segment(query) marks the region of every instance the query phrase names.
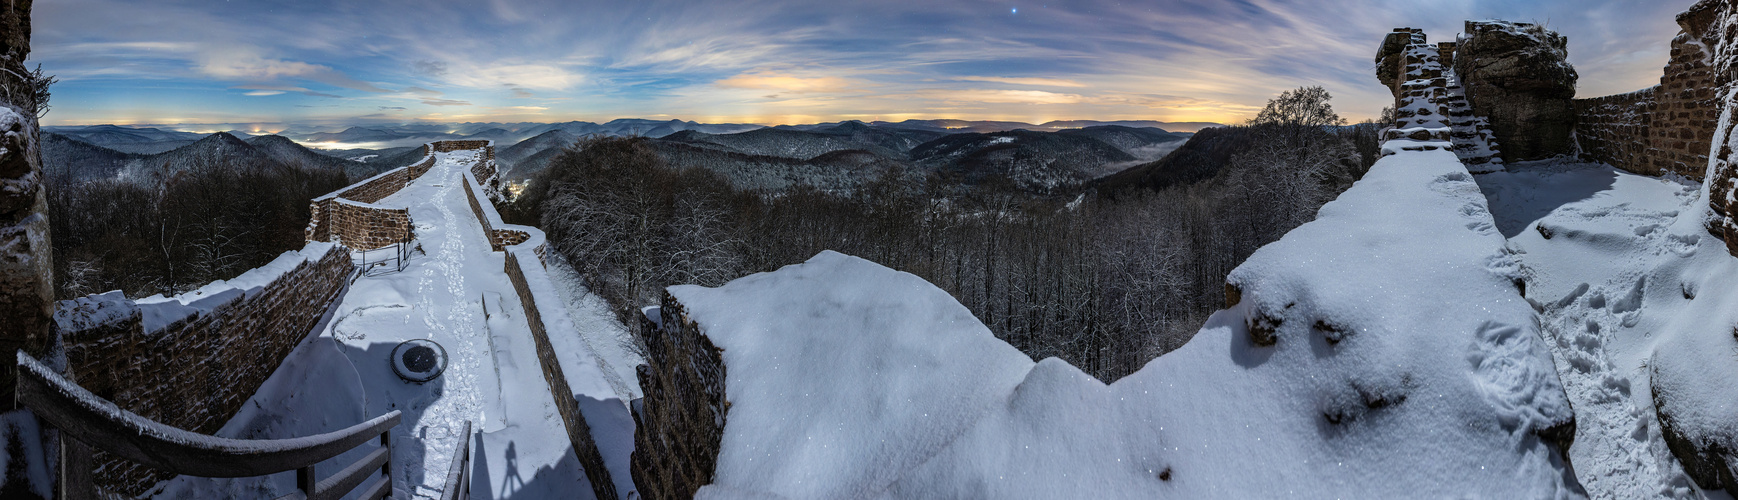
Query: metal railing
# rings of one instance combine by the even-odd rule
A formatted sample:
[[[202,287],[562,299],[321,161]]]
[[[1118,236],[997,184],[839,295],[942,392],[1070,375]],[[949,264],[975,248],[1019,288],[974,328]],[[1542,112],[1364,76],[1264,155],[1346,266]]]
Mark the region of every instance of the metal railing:
[[[373,277],[402,271],[407,267],[409,257],[413,250],[412,244],[413,236],[407,232],[403,240],[386,246],[374,249],[356,251],[362,255],[357,266],[361,271],[361,276]],[[378,259],[371,261],[371,255]]]
[[[93,448],[172,474],[225,478],[262,476],[296,469],[298,491],[279,499],[340,499],[379,471],[382,475],[367,485],[360,499],[373,500],[391,494],[391,428],[399,424],[402,414],[397,410],[342,430],[311,436],[273,440],[247,440],[223,438],[183,430],[141,417],[95,395],[49,369],[39,361],[20,351],[18,356],[17,402],[60,431],[60,483],[56,498],[82,500],[100,498],[92,477]],[[315,465],[358,447],[378,437],[380,447],[327,479],[317,480]]]

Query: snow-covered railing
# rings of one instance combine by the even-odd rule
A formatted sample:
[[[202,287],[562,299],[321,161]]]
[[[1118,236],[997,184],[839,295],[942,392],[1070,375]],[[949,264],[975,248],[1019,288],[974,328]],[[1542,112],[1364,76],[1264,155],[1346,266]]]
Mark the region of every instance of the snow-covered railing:
[[[99,397],[59,375],[20,350],[17,356],[18,382],[15,390],[18,403],[29,408],[40,418],[60,430],[60,489],[57,499],[99,499],[92,477],[92,448],[103,451],[170,473],[206,477],[251,477],[296,470],[299,492],[281,498],[299,499],[339,499],[350,493],[379,470],[381,477],[369,483],[360,499],[381,499],[391,492],[391,429],[400,423],[401,413],[396,410],[342,430],[324,434],[279,440],[245,440],[224,438],[186,431],[141,417]],[[314,466],[379,437],[380,447],[356,462],[324,480],[318,480]]]

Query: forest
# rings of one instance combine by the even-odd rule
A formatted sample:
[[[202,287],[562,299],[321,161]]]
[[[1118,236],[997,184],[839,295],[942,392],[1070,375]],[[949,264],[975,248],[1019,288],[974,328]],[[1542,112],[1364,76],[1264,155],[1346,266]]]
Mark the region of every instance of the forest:
[[[84,180],[64,171],[50,171],[48,194],[57,298],[66,299],[118,289],[133,299],[157,293],[169,295],[189,291],[217,279],[228,279],[271,261],[283,252],[304,245],[304,229],[309,219],[309,199],[350,184],[343,170],[289,163],[248,161],[232,156],[212,154],[192,158],[178,169],[165,165],[142,178],[108,177]]]
[[[665,286],[688,283],[715,286],[745,275],[799,263],[823,250],[834,250],[914,274],[951,293],[998,336],[1036,359],[1057,356],[1108,383],[1140,368],[1145,362],[1186,342],[1210,313],[1223,305],[1224,276],[1262,245],[1313,219],[1317,210],[1358,179],[1377,158],[1375,124],[1344,126],[1337,116],[1284,113],[1288,94],[1248,126],[1233,127],[1232,154],[1205,179],[1158,188],[1099,186],[1061,195],[1035,195],[997,181],[965,185],[926,175],[888,166],[879,179],[849,193],[801,186],[775,192],[740,190],[711,170],[670,167],[646,138],[591,137],[563,151],[503,213],[508,218],[544,228],[555,248],[580,271],[591,290],[606,299],[619,318],[632,325],[639,307],[657,303]]]

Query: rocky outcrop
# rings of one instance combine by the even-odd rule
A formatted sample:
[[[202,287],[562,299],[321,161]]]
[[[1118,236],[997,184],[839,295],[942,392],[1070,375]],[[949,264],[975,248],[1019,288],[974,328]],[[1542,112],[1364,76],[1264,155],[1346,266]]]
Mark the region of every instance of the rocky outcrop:
[[[1723,382],[1681,373],[1661,373],[1659,364],[1654,362],[1650,385],[1656,415],[1662,435],[1669,449],[1683,467],[1685,474],[1704,490],[1723,490],[1734,496],[1738,496],[1738,434],[1733,433],[1738,430],[1738,409],[1725,410],[1724,415],[1709,415],[1718,406],[1695,400],[1694,391],[1704,384],[1719,384]]]
[[[1687,101],[1684,107],[1697,106],[1694,118],[1703,119],[1695,137],[1715,144],[1703,144],[1703,155],[1711,151],[1715,157],[1706,162],[1707,198],[1713,215],[1706,221],[1709,232],[1724,241],[1730,254],[1738,257],[1738,158],[1733,158],[1733,149],[1738,146],[1738,114],[1734,108],[1738,100],[1731,92],[1738,79],[1738,7],[1727,1],[1703,0],[1678,16],[1677,21],[1683,30],[1673,41],[1673,65],[1667,67],[1667,73],[1661,84],[1667,86],[1675,68],[1684,74],[1680,79],[1700,87],[1686,87],[1677,93]],[[1695,54],[1694,60],[1687,57],[1680,63],[1680,51]],[[1672,144],[1693,145],[1694,139],[1681,139]],[[1693,98],[1707,98],[1698,102]]]
[[[646,343],[647,364],[637,367],[638,379],[645,396],[634,405],[635,443],[631,464],[634,482],[643,498],[656,500],[692,498],[697,490],[713,481],[729,404],[725,399],[725,369],[720,350],[711,343],[674,297],[666,292],[661,307],[649,310],[641,319],[642,337]]]
[[[1578,76],[1566,59],[1566,37],[1534,24],[1499,21],[1468,21],[1453,57],[1453,66],[1475,111],[1490,118],[1490,126],[1496,141],[1502,145],[1500,156],[1507,162],[1541,159],[1573,152],[1572,133],[1577,116],[1572,101]]]
[[[0,332],[0,387],[6,388],[0,396],[0,411],[13,408],[14,356],[19,349],[40,357],[50,346],[50,321],[53,299],[50,235],[40,153],[37,111],[41,105],[35,91],[38,84],[23,64],[30,51],[30,0],[17,0],[0,7],[0,70],[0,120],[0,316],[7,324]]]

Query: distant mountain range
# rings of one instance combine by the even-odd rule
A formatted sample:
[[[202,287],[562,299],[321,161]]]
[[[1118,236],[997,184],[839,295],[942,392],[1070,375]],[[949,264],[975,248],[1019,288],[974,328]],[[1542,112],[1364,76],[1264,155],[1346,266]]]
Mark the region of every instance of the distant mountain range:
[[[721,135],[766,128],[811,131],[855,124],[887,129],[921,130],[948,133],[974,132],[989,133],[1021,129],[1046,132],[1110,125],[1138,128],[1157,128],[1172,132],[1193,132],[1220,124],[1201,122],[1115,121],[1070,120],[1032,124],[1019,122],[950,120],[909,120],[898,122],[866,122],[853,121],[769,127],[751,124],[710,124],[677,120],[617,119],[603,123],[576,121],[557,123],[425,123],[369,125],[330,129],[296,126],[277,132],[246,132],[241,124],[158,126],[123,126],[111,125],[43,127],[43,131],[57,133],[119,151],[146,154],[161,153],[196,141],[210,132],[196,133],[177,129],[225,130],[229,134],[243,139],[263,135],[280,135],[304,144],[331,149],[382,149],[394,147],[413,147],[429,141],[455,139],[488,139],[500,144],[515,143],[554,130],[561,130],[573,135],[641,136],[658,138],[684,131]]]
[[[172,172],[193,168],[203,161],[217,160],[252,168],[284,168],[291,167],[344,170],[352,179],[366,177],[390,168],[381,163],[365,163],[346,160],[309,149],[285,137],[270,135],[254,137],[245,140],[226,132],[215,133],[192,140],[172,139],[186,144],[169,150],[151,154],[131,153],[89,143],[79,136],[49,132],[43,134],[42,151],[45,172],[52,176],[65,176],[78,179],[115,178],[146,179],[162,171]]]
[[[482,139],[496,141],[498,160],[510,179],[529,179],[567,147],[590,135],[648,137],[672,165],[714,169],[750,189],[781,189],[797,182],[833,189],[848,189],[894,166],[935,173],[949,180],[974,184],[1000,178],[1033,192],[1048,193],[1079,185],[1164,156],[1209,123],[1054,121],[1036,125],[1016,122],[947,120],[857,121],[769,127],[747,124],[708,124],[677,120],[618,119],[609,122],[420,124],[356,126],[330,131],[289,129],[276,134],[253,134],[236,129],[207,135],[158,127],[97,126],[44,128],[44,155],[48,170],[82,178],[135,175],[162,168],[184,168],[200,158],[220,156],[248,163],[290,164],[340,169],[357,179],[419,160],[421,144],[435,140]]]

